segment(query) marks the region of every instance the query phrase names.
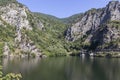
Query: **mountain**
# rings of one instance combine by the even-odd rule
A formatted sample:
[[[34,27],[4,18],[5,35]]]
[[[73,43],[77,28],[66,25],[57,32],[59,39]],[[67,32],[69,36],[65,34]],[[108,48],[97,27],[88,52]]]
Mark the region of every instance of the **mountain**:
[[[88,11],[83,14],[82,13],[82,17],[80,17],[78,21],[73,24],[67,29],[66,34],[66,40],[71,41],[73,42],[77,40],[78,41],[82,43],[81,44],[83,43],[88,46],[90,50],[101,49],[101,50],[104,49],[109,49],[113,50],[114,49],[119,49],[120,51],[120,2],[118,1],[111,1],[106,7],[98,9],[92,9]],[[85,40],[81,42],[81,38]]]
[[[83,14],[84,13],[78,13],[80,14],[76,14],[66,18],[61,18],[60,20],[64,23],[68,25],[69,23],[69,25],[73,24],[77,22],[82,18]]]
[[[14,56],[19,56],[23,57],[27,56],[31,56],[33,57],[38,56],[40,57],[45,55],[50,56],[64,56],[73,53],[79,53],[81,49],[88,50],[86,51],[91,51],[107,49],[120,49],[120,2],[118,1],[111,1],[106,7],[98,9],[94,9],[94,8],[84,13],[76,14],[67,18],[62,19],[46,14],[34,12],[32,12],[24,5],[20,3],[15,0],[1,0],[0,3],[0,53],[1,55]]]
[[[0,27],[1,25],[0,29],[1,33],[0,37],[1,37],[0,41],[1,45],[1,53],[3,53],[5,55],[9,55],[13,56],[15,54],[21,55],[20,53],[24,53],[23,56],[24,55],[30,52],[32,53],[36,53],[36,55],[41,55],[41,51],[37,47],[34,42],[30,40],[30,39],[27,35],[26,33],[25,35],[25,30],[27,30],[32,31],[33,29],[33,25],[31,20],[30,22],[30,17],[29,17],[30,15],[32,19],[32,14],[26,6],[24,6],[16,1],[14,0],[1,0],[0,3],[1,3],[0,8]],[[37,25],[35,26],[41,29],[43,26],[43,24],[39,21],[41,20],[38,20],[34,21],[35,17],[33,17],[34,25]],[[2,5],[3,4],[5,5]]]
[[[62,39],[64,38],[63,35],[64,31],[66,28],[65,24],[61,23],[61,21],[57,20],[57,18],[53,16],[48,15],[40,13],[34,13],[29,10],[26,6],[20,3],[19,3],[15,0],[1,0],[0,3],[0,33],[1,31],[0,38],[0,53],[6,55],[12,56],[16,55],[25,56],[41,56],[45,54],[45,55],[52,56],[57,54],[58,55],[66,55],[67,51],[64,49],[63,45],[62,45],[65,40]]]

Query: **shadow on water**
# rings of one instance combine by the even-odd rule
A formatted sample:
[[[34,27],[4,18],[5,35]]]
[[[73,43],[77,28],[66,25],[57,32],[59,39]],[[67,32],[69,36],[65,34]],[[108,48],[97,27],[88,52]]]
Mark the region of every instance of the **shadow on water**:
[[[32,59],[10,59],[4,58],[2,63],[3,67],[3,69],[4,73],[13,72],[18,73],[22,73],[23,79],[21,80],[120,80],[120,75],[119,77],[120,71],[120,59],[116,58],[111,59],[101,58],[88,58],[70,57],[59,57],[55,58],[46,58],[42,59],[38,58]]]

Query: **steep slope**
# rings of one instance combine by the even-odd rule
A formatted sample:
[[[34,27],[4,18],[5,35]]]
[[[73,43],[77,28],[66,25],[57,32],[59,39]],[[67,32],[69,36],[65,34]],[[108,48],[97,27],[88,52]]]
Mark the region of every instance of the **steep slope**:
[[[120,24],[120,2],[118,1],[111,1],[106,7],[99,9],[92,9],[83,14],[83,16],[78,20],[80,21],[75,22],[71,27],[70,26],[66,32],[66,40],[70,41],[74,42],[73,43],[77,41],[80,42],[81,42],[81,39],[84,39],[81,44],[83,44],[83,46],[87,46],[87,49],[89,49],[89,48],[93,50],[93,49],[97,49],[98,46],[99,48],[100,49],[106,49],[104,48],[111,49],[109,48],[113,49],[112,47],[117,48],[120,49],[119,46],[118,46],[120,43],[119,39],[120,37],[120,33],[119,35],[120,29],[119,30]],[[118,43],[118,45],[116,45],[116,47],[115,46],[116,43]],[[108,44],[110,45],[105,45]],[[100,47],[101,45],[101,48]]]
[[[87,31],[91,30],[92,32],[98,28],[100,24],[107,22],[109,20],[120,20],[119,17],[120,16],[119,9],[119,1],[113,1],[109,3],[105,8],[99,9],[92,9],[88,11],[85,13],[84,14],[81,19],[77,22],[73,24],[73,26],[68,29],[68,36],[65,37],[69,40],[73,40],[73,41],[75,40],[83,35],[85,35]],[[81,36],[77,36],[80,35],[81,35]]]
[[[41,51],[37,48],[33,41],[32,42],[26,34],[25,34],[23,30],[29,30],[29,31],[33,30],[33,27],[30,22],[28,18],[28,13],[32,14],[28,9],[27,7],[21,4],[14,0],[8,0],[10,1],[6,0],[1,0],[0,3],[1,3],[0,8],[0,21],[1,27],[0,27],[2,35],[1,33],[1,44],[5,44],[2,46],[3,50],[2,50],[4,55],[12,55],[10,56],[14,55],[14,53],[18,55],[20,55],[22,54],[20,53],[24,53],[21,55],[25,55],[29,53],[32,53],[29,56],[33,54],[37,54],[35,55],[39,56],[41,55]],[[44,26],[42,24],[39,20],[36,26],[36,27],[40,27],[40,28]],[[34,23],[36,22],[35,20]]]
[[[66,25],[63,23],[57,18],[53,16],[40,13],[34,13],[30,11],[27,7],[19,3],[15,0],[1,0],[0,3],[1,3],[0,8],[0,29],[2,34],[0,35],[1,37],[0,46],[1,53],[5,54],[3,55],[8,55],[12,56],[16,55],[27,56],[41,56],[45,54],[45,55],[54,56],[62,55],[66,55],[67,52],[63,45],[65,41],[64,38],[64,32],[66,29]]]
[[[35,28],[34,29],[33,31],[28,31],[27,33],[28,35],[31,39],[32,40],[38,45],[43,52],[43,53],[48,55],[51,56],[59,56],[66,55],[67,52],[65,48],[64,50],[64,46],[63,44],[65,43],[64,36],[64,32],[67,28],[65,24],[64,24],[55,17],[44,14],[38,13],[34,13],[34,17],[36,17],[38,19],[43,23],[44,27],[41,31]]]
[[[101,25],[99,29],[94,33],[92,38],[91,39],[91,45],[94,50],[94,48],[99,49],[108,49],[115,50],[120,49],[120,21],[109,21],[111,22],[107,22],[106,24]]]

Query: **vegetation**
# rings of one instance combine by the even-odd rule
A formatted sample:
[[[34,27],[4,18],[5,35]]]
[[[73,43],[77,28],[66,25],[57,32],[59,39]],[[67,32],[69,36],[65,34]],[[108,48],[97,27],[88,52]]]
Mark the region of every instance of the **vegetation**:
[[[23,30],[25,33],[25,35],[26,33],[33,42],[34,40],[34,42],[37,46],[37,47],[43,51],[41,52],[49,56],[65,56],[67,52],[63,45],[65,43],[64,36],[64,30],[67,28],[65,24],[62,23],[62,22],[55,18],[55,17],[43,14],[34,13],[34,16],[43,23],[45,27],[41,30],[37,28],[35,24],[37,23],[33,21],[32,22],[33,16],[33,15],[28,13],[29,16],[28,19],[32,24],[33,30],[31,31],[23,29]]]
[[[120,52],[99,52],[97,53],[93,56],[98,57],[106,57],[111,58],[112,57],[116,58],[120,58]]]
[[[67,28],[69,26],[64,23],[59,19],[53,16],[48,15],[40,13],[36,13],[32,14],[31,13],[27,13],[28,17],[28,21],[29,19],[31,26],[32,24],[33,29],[32,31],[28,30],[27,31],[24,27],[22,30],[22,34],[24,35],[26,34],[30,40],[32,40],[37,47],[41,50],[43,54],[45,54],[49,56],[63,56],[68,55],[66,54],[72,52],[73,49],[75,53],[75,50],[77,50],[76,52],[78,51],[79,45],[77,45],[77,42],[72,43],[70,42],[67,43],[64,38],[65,35],[65,31]],[[1,32],[0,39],[0,53],[2,53],[3,49],[4,43],[7,42],[9,47],[12,52],[14,52],[15,51],[14,40],[16,36],[15,37],[16,30],[15,32],[15,27],[13,27],[8,24],[1,19],[0,20],[3,21],[6,26],[0,26],[0,34]],[[37,27],[36,26],[37,22],[35,21],[37,21],[40,20],[43,24],[44,26],[42,30]],[[19,51],[18,49],[17,51]]]
[[[110,21],[109,24],[110,26],[115,27],[115,28],[120,30],[120,21]]]
[[[0,42],[0,56],[2,56],[4,43],[2,42]]]
[[[11,44],[14,42],[15,36],[15,28],[12,26],[8,24],[0,18],[1,21],[3,21],[4,26],[2,25],[0,25],[0,57],[2,55],[3,51],[4,43],[7,42],[8,43],[11,50],[15,49],[14,48],[13,45],[15,44]]]
[[[26,30],[24,27],[22,30],[22,34],[25,35],[27,35],[28,40],[29,40],[33,41],[33,45],[34,44],[41,50],[43,54],[50,56],[64,56],[71,53],[75,53],[77,54],[82,49],[89,49],[96,48],[98,46],[96,41],[92,41],[94,42],[92,44],[96,46],[91,46],[89,42],[87,44],[85,41],[89,34],[89,32],[88,32],[82,37],[73,42],[66,41],[65,38],[65,33],[68,27],[73,26],[71,25],[79,21],[80,21],[85,14],[91,14],[91,15],[97,12],[101,11],[101,9],[94,9],[94,8],[88,11],[84,14],[83,13],[74,15],[70,17],[62,19],[60,19],[56,17],[50,15],[39,13],[32,13],[28,11],[26,11],[28,20],[29,20],[30,24],[33,28],[33,30]],[[7,26],[0,26],[0,34],[1,32],[0,39],[0,53],[2,53],[3,47],[5,42],[7,42],[10,49],[13,53],[15,50],[15,46],[13,45],[16,35],[15,37],[16,30],[15,32],[15,27],[13,27],[8,24],[0,18],[0,20]],[[120,22],[118,21],[112,21],[108,23],[113,27],[115,26],[118,30],[120,27]],[[15,0],[1,0],[0,3],[0,5],[3,5],[4,7],[4,4],[11,2],[13,3],[17,1]],[[40,27],[36,25],[40,22],[45,26],[41,28]],[[111,42],[112,44],[115,43],[119,43],[120,39],[119,39],[116,41]],[[20,53],[25,53],[20,51],[18,47],[17,50],[18,48],[17,52],[18,51],[17,53],[22,52]],[[102,31],[104,27],[101,27],[101,29]],[[106,44],[109,45],[109,44],[110,43]],[[23,37],[25,36],[21,36]],[[29,52],[28,53],[29,55]]]
[[[87,37],[87,35],[85,35],[81,38],[73,42],[66,41],[65,38],[65,31],[68,27],[68,25],[67,24],[62,22],[61,20],[56,18],[57,17],[47,15],[45,14],[38,13],[34,13],[34,15],[33,15],[29,13],[27,14],[29,15],[28,20],[33,24],[30,24],[34,26],[32,26],[33,28],[33,30],[31,31],[23,29],[23,33],[24,31],[26,35],[27,34],[32,41],[34,41],[34,42],[37,46],[38,48],[42,50],[42,53],[46,54],[44,55],[53,56],[64,56],[68,54],[74,53],[78,54],[80,50],[84,48],[84,49],[88,48],[90,44],[88,43],[83,43]],[[45,26],[41,29],[43,30],[38,29],[35,24],[37,23],[35,21],[36,20],[40,20],[43,24]],[[35,19],[34,21],[34,16],[35,18]]]
[[[0,6],[4,6],[8,3],[16,3],[16,0],[0,0]]]
[[[83,13],[78,13],[80,14],[76,14],[71,16],[67,18],[64,18],[60,19],[61,21],[69,26],[70,26],[75,23],[81,20],[83,16]]]
[[[20,80],[20,78],[22,78],[21,74],[9,73],[5,75],[6,74],[3,74],[2,70],[2,66],[0,64],[0,80]]]

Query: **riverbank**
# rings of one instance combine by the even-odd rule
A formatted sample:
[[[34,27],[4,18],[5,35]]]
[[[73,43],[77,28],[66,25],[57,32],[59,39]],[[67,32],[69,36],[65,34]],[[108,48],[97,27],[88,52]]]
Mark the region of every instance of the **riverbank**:
[[[120,52],[99,52],[95,54],[94,53],[94,57],[103,57],[116,58],[120,58]]]
[[[34,55],[27,55],[23,54],[19,55],[12,55],[14,54],[8,55],[0,55],[0,57],[4,57],[2,58],[7,57],[17,58],[15,57],[20,58],[40,58],[53,57],[57,57],[68,56],[72,56],[85,57],[102,57],[115,58],[120,58],[120,52],[118,51],[107,51],[109,52],[105,51],[107,52],[101,51],[95,52],[87,51],[86,52],[82,52],[81,54],[81,52],[75,53],[70,53],[66,55],[56,55],[58,54],[54,55],[50,56],[52,55],[49,56],[45,55],[36,55],[38,56]]]
[[[70,56],[74,56],[87,57],[101,57],[114,58],[120,58],[120,52],[113,51],[105,52],[101,52],[103,51],[99,52],[91,52],[77,53],[71,53]]]

